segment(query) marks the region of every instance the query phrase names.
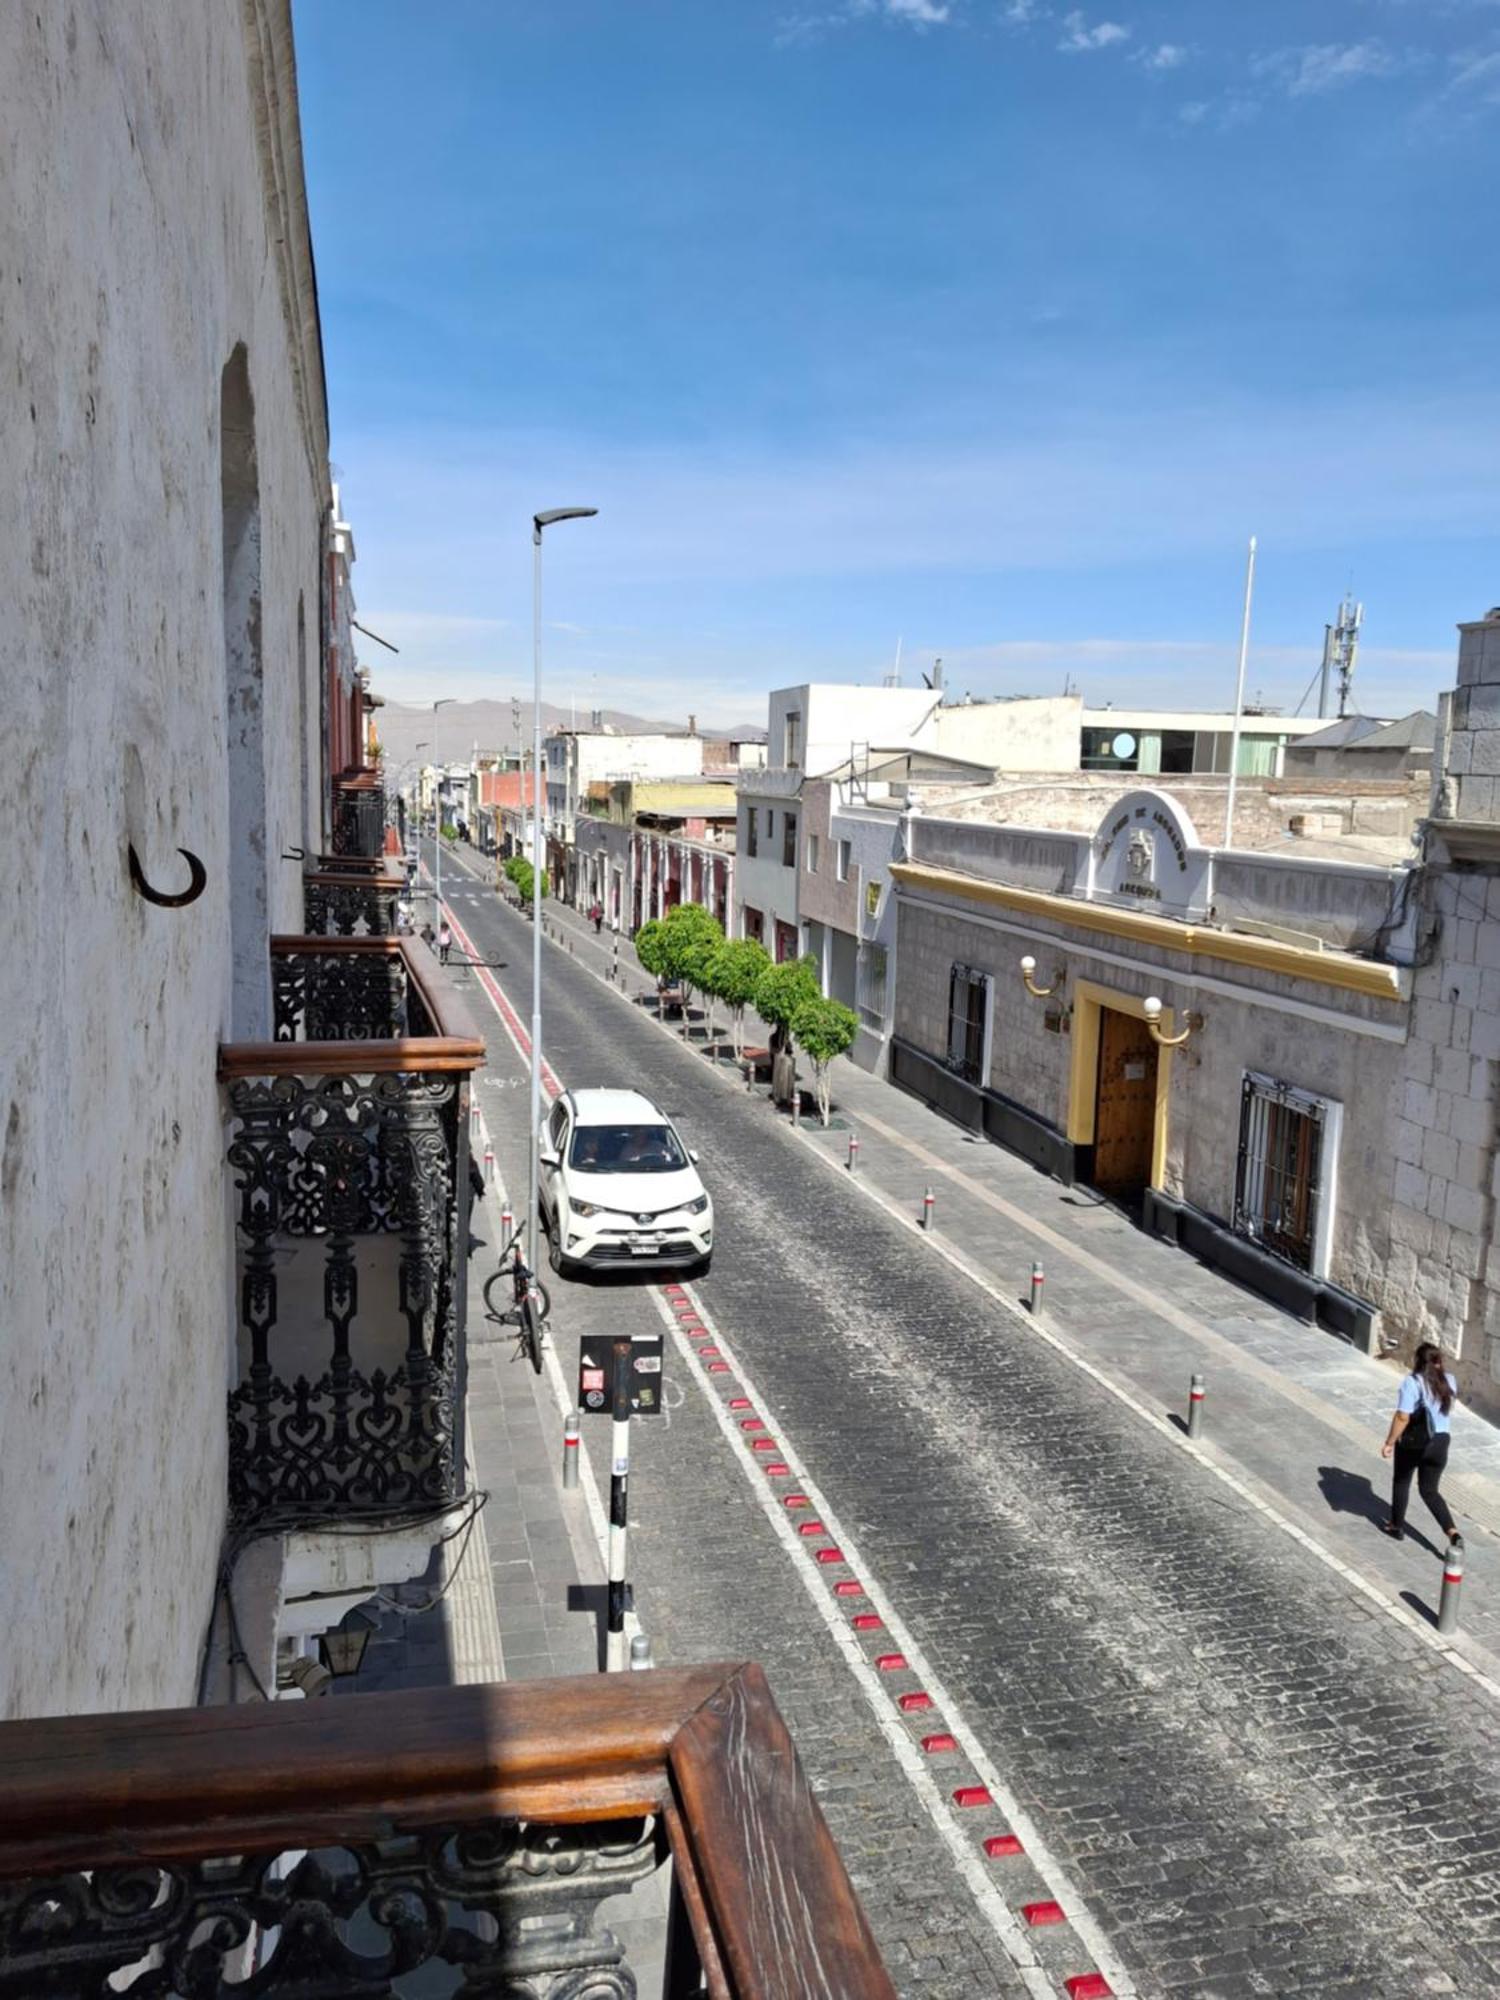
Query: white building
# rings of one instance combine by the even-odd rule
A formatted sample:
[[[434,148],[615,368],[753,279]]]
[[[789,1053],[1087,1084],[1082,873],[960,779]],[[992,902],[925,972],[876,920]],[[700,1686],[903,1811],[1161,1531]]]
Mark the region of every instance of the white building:
[[[278,1105],[308,1088],[284,1042],[335,1011],[299,983],[313,957],[349,949],[348,937],[305,938],[304,869],[330,850],[352,869],[322,899],[366,898],[384,830],[379,777],[364,766],[363,691],[349,642],[351,537],[335,513],[288,0],[205,7],[176,0],[117,0],[85,28],[67,8],[0,8],[0,112],[8,139],[0,266],[17,274],[3,313],[0,514],[0,753],[27,853],[11,872],[0,995],[7,1027],[0,1076],[0,1319],[7,1351],[0,1419],[0,1715],[191,1705],[202,1698],[206,1632],[223,1630],[221,1573],[232,1509],[268,1492],[291,1370],[326,1371],[326,1347],[297,1290],[318,1246],[268,1225],[282,1192],[267,1166],[259,1210],[249,1184],[278,1144],[296,1154]],[[274,1674],[276,1637],[337,1620],[328,1598],[297,1628],[288,1600],[333,1585],[323,1554],[265,1530],[236,1573],[244,1656],[264,1680]],[[352,1532],[335,1553],[341,1573],[372,1589],[370,1537]],[[319,1388],[308,1386],[299,1480],[318,1464]],[[276,1355],[247,1385],[270,1327]],[[350,1155],[368,1139],[346,1118]],[[365,954],[401,948],[364,936]]]
[[[627,734],[603,725],[585,730],[557,730],[546,738],[545,832],[549,872],[559,894],[570,901],[578,900],[574,857],[575,821],[585,807],[592,784],[655,778],[688,778],[700,776],[704,767],[704,741],[695,731]]]

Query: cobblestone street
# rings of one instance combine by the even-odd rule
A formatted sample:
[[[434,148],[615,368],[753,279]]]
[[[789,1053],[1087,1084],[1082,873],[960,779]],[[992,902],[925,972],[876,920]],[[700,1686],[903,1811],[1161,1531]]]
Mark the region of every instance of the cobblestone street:
[[[660,1663],[752,1656],[763,1661],[902,1992],[1066,1991],[1064,1982],[1104,1963],[1117,1991],[1203,1996],[1500,1993],[1500,1714],[1490,1692],[1297,1543],[820,1161],[758,1101],[734,1090],[565,950],[546,946],[546,1057],[565,1084],[636,1084],[674,1113],[716,1199],[717,1243],[713,1275],[691,1290],[705,1331],[668,1342],[668,1419],[635,1425],[631,1551],[638,1612]],[[661,1288],[617,1281],[554,1284],[553,1330],[569,1382],[581,1336],[673,1317]],[[528,1008],[530,926],[487,888],[449,882],[452,910],[519,1016]],[[492,1015],[486,1114],[508,1187],[523,1188],[526,1120],[521,1064]],[[793,1489],[814,1492],[837,1554],[817,1569],[778,1511]],[[771,1478],[739,1426],[758,1417],[791,1471]],[[987,1854],[984,1843],[1025,1822],[1024,1855]],[[953,1793],[988,1785],[992,1803],[955,1809]],[[476,1016],[490,1004],[465,972]],[[1052,1900],[1075,1922],[1046,1923]],[[898,1649],[908,1670],[879,1667]]]

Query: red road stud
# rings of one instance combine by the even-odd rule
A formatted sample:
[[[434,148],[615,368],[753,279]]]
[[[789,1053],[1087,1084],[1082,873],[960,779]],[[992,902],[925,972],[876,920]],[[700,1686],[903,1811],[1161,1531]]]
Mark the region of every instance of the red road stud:
[[[823,1523],[819,1520],[814,1519],[798,1524],[798,1533],[804,1537],[812,1537],[827,1533]]]
[[[888,1653],[877,1656],[875,1663],[877,1670],[884,1672],[892,1672],[905,1670],[908,1664],[905,1656],[900,1653]]]
[[[1071,2000],[1112,2000],[1113,1990],[1104,1976],[1095,1970],[1076,1975],[1065,1980],[1064,1987]]]
[[[1024,1854],[1024,1846],[1019,1837],[1012,1833],[988,1837],[984,1843],[984,1852],[989,1859],[1003,1859]]]
[[[728,1362],[721,1360],[715,1360],[708,1363],[708,1373],[730,1373]]]
[[[1025,1923],[1030,1927],[1043,1927],[1067,1922],[1066,1916],[1060,1904],[1049,1899],[1023,1905],[1022,1913]]]
[[[961,1808],[978,1808],[992,1805],[993,1801],[988,1788],[982,1785],[959,1787],[953,1794],[953,1802]]]
[[[884,1620],[877,1614],[871,1613],[862,1613],[855,1616],[852,1621],[853,1629],[866,1632],[882,1629]]]
[[[898,1700],[898,1705],[903,1713],[912,1713],[930,1710],[933,1706],[932,1697],[924,1691],[913,1691],[902,1694]]]
[[[751,1448],[753,1452],[761,1454],[775,1454],[778,1448],[774,1440],[767,1438],[757,1437],[751,1440]]]
[[[748,1432],[763,1430],[765,1428],[763,1420],[756,1416],[741,1419],[741,1429]]]
[[[864,1586],[856,1580],[846,1579],[834,1585],[834,1594],[841,1597],[855,1597],[864,1595]]]
[[[730,1399],[728,1406],[731,1410],[747,1410],[752,1407],[750,1399],[746,1397],[736,1397]]]
[[[697,1351],[700,1358],[719,1357],[720,1351],[717,1345],[710,1344],[700,1347]]]
[[[929,1754],[944,1754],[956,1752],[958,1748],[956,1740],[950,1733],[940,1732],[927,1735],[921,1739],[922,1749]]]
[[[809,1507],[812,1503],[806,1495],[799,1493],[792,1493],[784,1497],[784,1505],[789,1509],[797,1509]]]
[[[791,1468],[785,1462],[777,1460],[763,1461],[765,1470],[768,1476],[775,1477],[790,1476]]]
[[[841,1550],[834,1545],[817,1550],[815,1559],[819,1564],[830,1565],[842,1563],[844,1559]]]

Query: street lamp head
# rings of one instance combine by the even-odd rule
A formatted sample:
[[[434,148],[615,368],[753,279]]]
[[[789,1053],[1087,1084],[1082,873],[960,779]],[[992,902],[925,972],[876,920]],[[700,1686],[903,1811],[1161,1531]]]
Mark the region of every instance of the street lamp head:
[[[567,507],[538,512],[533,518],[535,543],[541,544],[543,530],[547,527],[566,520],[589,518],[597,515],[599,509],[592,507]]]
[[[445,705],[452,705],[456,702],[457,698],[441,698],[433,701],[432,705],[435,710]]]
[[[1159,997],[1153,995],[1146,998],[1143,1002],[1143,1013],[1149,1024],[1159,1022],[1163,1009],[1163,1004]]]

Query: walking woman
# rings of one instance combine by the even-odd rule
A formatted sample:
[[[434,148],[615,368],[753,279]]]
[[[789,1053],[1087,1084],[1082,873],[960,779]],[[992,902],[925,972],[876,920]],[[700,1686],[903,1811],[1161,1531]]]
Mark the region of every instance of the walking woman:
[[[1448,1458],[1452,1407],[1458,1393],[1455,1378],[1445,1370],[1439,1346],[1424,1342],[1416,1349],[1411,1372],[1403,1379],[1381,1456],[1394,1459],[1391,1519],[1381,1524],[1384,1532],[1398,1540],[1402,1538],[1412,1479],[1416,1477],[1421,1498],[1447,1536],[1450,1547],[1463,1549],[1462,1537],[1439,1487]]]

